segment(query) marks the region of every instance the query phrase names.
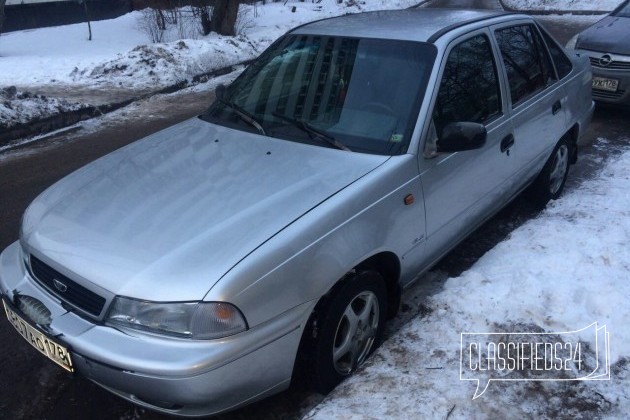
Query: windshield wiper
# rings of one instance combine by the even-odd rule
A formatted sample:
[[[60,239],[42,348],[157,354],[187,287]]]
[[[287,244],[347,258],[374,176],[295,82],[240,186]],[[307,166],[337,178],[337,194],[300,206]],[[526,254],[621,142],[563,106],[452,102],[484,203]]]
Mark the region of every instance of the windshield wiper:
[[[343,150],[348,151],[352,151],[346,146],[337,140],[331,135],[322,130],[316,128],[307,122],[302,120],[295,117],[290,117],[282,114],[278,112],[274,111],[272,115],[278,118],[289,122],[303,131],[309,134],[309,138],[317,138],[324,141],[337,148]]]
[[[239,118],[257,129],[262,135],[267,135],[264,129],[261,124],[257,121],[256,117],[250,113],[234,103],[221,98],[216,98],[219,102],[232,110],[239,116]]]

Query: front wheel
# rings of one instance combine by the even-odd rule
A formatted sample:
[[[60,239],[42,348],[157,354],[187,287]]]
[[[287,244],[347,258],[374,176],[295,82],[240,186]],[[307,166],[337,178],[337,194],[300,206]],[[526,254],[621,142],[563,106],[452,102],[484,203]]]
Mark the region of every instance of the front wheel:
[[[536,203],[543,206],[551,199],[556,200],[561,194],[565,184],[569,169],[571,150],[571,146],[567,140],[563,138],[557,144],[538,177],[530,187],[530,195]]]
[[[313,363],[311,367],[311,378],[316,391],[326,394],[360,366],[381,342],[387,312],[386,303],[386,291],[383,279],[379,273],[369,270],[356,273],[346,280],[323,307],[314,322]]]

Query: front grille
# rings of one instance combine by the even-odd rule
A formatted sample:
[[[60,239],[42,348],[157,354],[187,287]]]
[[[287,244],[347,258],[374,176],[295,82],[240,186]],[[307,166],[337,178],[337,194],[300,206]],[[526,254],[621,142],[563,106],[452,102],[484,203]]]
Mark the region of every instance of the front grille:
[[[606,91],[598,89],[592,89],[592,94],[595,99],[599,98],[604,99],[618,99],[622,97],[625,93],[625,90],[619,90],[615,92]]]
[[[598,68],[616,70],[630,70],[630,62],[612,60],[608,65],[604,66],[600,64],[600,58],[589,57],[591,65]]]
[[[106,299],[80,285],[52,268],[35,257],[30,255],[30,265],[34,279],[43,286],[60,299],[94,316],[99,316],[105,304]],[[55,280],[57,280],[68,288],[62,293],[55,285]]]

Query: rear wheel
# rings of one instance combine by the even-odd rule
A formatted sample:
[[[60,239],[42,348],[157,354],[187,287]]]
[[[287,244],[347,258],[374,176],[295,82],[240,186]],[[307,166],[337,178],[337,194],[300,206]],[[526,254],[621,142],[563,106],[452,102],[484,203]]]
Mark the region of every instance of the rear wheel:
[[[312,324],[311,336],[313,337],[310,375],[316,390],[322,393],[327,393],[359,367],[381,342],[387,312],[385,283],[379,273],[369,270],[353,274],[333,294],[318,312]]]
[[[569,170],[571,151],[571,144],[564,138],[559,141],[539,175],[530,188],[530,194],[532,198],[536,203],[544,206],[550,200],[559,198],[563,190]]]

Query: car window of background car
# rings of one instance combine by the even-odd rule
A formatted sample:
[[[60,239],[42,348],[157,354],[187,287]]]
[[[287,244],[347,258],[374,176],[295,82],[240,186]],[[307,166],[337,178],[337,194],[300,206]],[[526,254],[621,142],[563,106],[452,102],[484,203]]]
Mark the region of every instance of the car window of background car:
[[[508,77],[512,102],[513,107],[530,96],[542,90],[556,79],[552,70],[549,57],[535,28],[531,25],[521,25],[500,29],[495,32]]]
[[[226,92],[226,99],[253,115],[271,136],[296,141],[311,142],[308,133],[299,130],[299,125],[303,123],[331,135],[354,151],[384,154],[397,154],[406,152],[420,104],[436,54],[435,46],[418,42],[305,35],[289,35],[276,44],[231,85]],[[221,123],[223,108],[215,103],[209,112],[213,122]],[[251,129],[242,125],[233,128]]]
[[[548,48],[559,77],[561,79],[563,78],[571,72],[573,67],[569,59],[564,52],[552,38],[543,30],[541,32],[544,39]]]
[[[482,34],[469,39],[454,47],[449,54],[444,70],[433,114],[433,118],[438,138],[446,124],[453,122],[470,122],[485,123],[501,113],[501,103],[500,92],[497,75],[497,70],[492,51],[488,38]]]

